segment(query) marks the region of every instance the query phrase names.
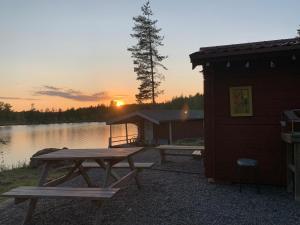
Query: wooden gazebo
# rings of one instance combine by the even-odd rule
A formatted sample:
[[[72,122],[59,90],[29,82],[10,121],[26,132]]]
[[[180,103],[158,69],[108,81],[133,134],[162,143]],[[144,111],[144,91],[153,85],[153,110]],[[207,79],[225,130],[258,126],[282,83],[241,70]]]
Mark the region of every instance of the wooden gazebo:
[[[123,138],[126,144],[150,145],[165,144],[172,144],[175,140],[187,138],[202,138],[204,133],[203,128],[203,122],[204,116],[203,111],[199,110],[156,110],[141,110],[116,118],[106,122],[110,127],[110,131],[112,130],[112,126],[118,124],[125,124],[126,136]],[[129,123],[137,125],[138,134],[133,138],[128,135],[128,131],[127,126]],[[109,145],[112,146],[119,141],[112,136],[112,132],[110,132]]]

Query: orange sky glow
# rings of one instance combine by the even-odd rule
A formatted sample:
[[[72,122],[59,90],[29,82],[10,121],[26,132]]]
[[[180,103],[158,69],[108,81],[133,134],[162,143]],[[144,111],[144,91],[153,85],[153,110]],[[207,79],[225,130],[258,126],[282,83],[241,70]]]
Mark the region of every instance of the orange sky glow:
[[[120,1],[89,0],[85,1],[52,1],[17,0],[13,1],[0,1],[0,101],[10,103],[15,111],[29,110],[33,103],[35,108],[40,110],[51,109],[63,109],[93,106],[101,104],[109,105],[112,100],[122,101],[126,104],[134,103],[139,84],[136,80],[136,75],[133,70],[133,62],[128,47],[137,43],[131,37],[133,22],[132,17],[141,14],[140,8],[145,1],[124,0]],[[291,1],[287,4],[277,1],[270,4],[266,1],[235,1],[234,7],[229,7],[227,1],[206,1],[190,0],[188,4],[184,1],[160,0],[151,0],[151,7],[154,13],[153,19],[158,19],[157,27],[162,29],[160,34],[164,36],[163,45],[159,49],[159,53],[169,56],[163,63],[169,70],[160,72],[166,77],[161,86],[165,93],[159,96],[155,101],[162,102],[170,100],[176,96],[203,93],[203,78],[200,66],[193,70],[188,54],[198,51],[200,47],[295,37],[299,23],[299,1]],[[264,12],[267,6],[268,13]]]

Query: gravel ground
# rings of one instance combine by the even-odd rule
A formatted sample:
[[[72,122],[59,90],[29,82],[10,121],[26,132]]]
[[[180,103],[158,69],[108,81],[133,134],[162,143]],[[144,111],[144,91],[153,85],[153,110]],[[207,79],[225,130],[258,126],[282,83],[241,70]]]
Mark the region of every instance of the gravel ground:
[[[272,224],[279,225],[300,224],[300,203],[295,202],[291,194],[286,193],[284,188],[268,186],[261,186],[261,194],[256,194],[255,187],[246,186],[240,194],[237,185],[208,184],[203,173],[202,162],[188,157],[169,157],[170,161],[162,166],[157,165],[151,170],[145,170],[139,174],[143,189],[138,190],[134,182],[117,194],[112,200],[105,202],[102,217],[98,208],[89,201],[63,200],[39,200],[33,219],[32,224],[41,225],[87,225],[94,224],[117,225],[194,225],[206,225],[210,224],[219,225],[244,225]],[[10,202],[0,205],[0,225],[14,225],[21,224],[27,204],[14,205]],[[155,151],[149,150],[137,156],[139,161],[157,161],[158,155]],[[90,175],[94,181],[100,182],[103,172],[98,169],[90,171]],[[83,179],[79,178],[67,184],[73,186],[84,185]],[[182,173],[158,170],[181,170],[199,173]],[[125,170],[119,170],[122,174]],[[101,223],[97,219],[101,218]]]

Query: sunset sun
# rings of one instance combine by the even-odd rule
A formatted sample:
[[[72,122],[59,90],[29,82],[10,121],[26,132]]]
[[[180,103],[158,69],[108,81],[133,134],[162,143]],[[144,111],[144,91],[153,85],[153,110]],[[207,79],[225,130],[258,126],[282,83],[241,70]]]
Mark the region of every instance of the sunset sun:
[[[115,103],[117,107],[120,107],[124,105],[126,103],[122,100],[115,100]]]

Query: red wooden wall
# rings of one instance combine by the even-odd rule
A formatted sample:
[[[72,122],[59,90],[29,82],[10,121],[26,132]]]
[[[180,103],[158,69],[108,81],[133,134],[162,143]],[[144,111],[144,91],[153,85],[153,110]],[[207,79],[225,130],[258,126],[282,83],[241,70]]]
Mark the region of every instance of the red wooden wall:
[[[300,108],[300,73],[299,62],[291,62],[290,58],[280,60],[276,61],[276,68],[270,68],[268,60],[252,61],[252,66],[248,69],[244,67],[245,61],[239,62],[232,62],[230,68],[226,68],[226,62],[222,62],[212,63],[210,67],[204,69],[205,114],[205,153],[204,160],[206,176],[217,180],[230,181],[237,181],[236,161],[238,158],[245,157],[257,159],[259,163],[260,175],[260,183],[284,185],[286,176],[286,159],[284,147],[280,137],[280,120],[282,111],[289,109]],[[253,106],[253,117],[230,117],[229,87],[234,86],[248,86],[252,86]]]

